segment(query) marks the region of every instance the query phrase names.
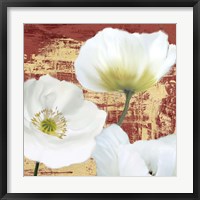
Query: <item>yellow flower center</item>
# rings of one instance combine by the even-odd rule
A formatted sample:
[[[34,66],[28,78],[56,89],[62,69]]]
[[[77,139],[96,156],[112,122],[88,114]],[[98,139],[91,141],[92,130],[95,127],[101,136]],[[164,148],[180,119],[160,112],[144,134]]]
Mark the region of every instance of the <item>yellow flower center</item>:
[[[54,111],[51,109],[43,109],[43,110],[35,114],[31,121],[34,126],[43,133],[48,135],[55,136],[61,139],[65,136],[67,124],[67,122],[63,114],[56,109]]]

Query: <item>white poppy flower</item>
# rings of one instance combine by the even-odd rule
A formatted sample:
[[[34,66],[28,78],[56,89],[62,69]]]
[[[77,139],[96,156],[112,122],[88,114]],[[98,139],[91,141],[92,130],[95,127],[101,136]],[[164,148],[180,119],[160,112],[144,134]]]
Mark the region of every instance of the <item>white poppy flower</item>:
[[[60,81],[48,75],[44,75],[38,80],[32,79],[25,82],[24,87],[24,153],[27,158],[35,161],[44,163],[47,167],[54,168],[58,168],[70,165],[70,164],[82,162],[89,158],[95,146],[95,136],[101,132],[105,121],[106,115],[104,111],[98,109],[94,103],[84,100],[82,90],[72,83],[64,81]]]
[[[164,32],[160,31],[149,34],[140,34],[136,33],[132,34],[122,30],[109,28],[106,28],[99,32],[92,38],[86,41],[86,43],[81,47],[80,52],[75,62],[75,69],[77,78],[84,87],[97,92],[118,91],[131,91],[134,93],[144,91],[160,80],[162,76],[166,74],[175,63],[176,57],[176,46],[171,44],[169,46],[168,37]]]
[[[97,175],[100,176],[176,176],[176,134],[169,135],[156,140],[142,141],[138,141],[133,144],[130,144],[127,134],[117,125],[114,124],[109,127],[104,129],[101,134],[96,137],[96,147],[93,153],[93,158],[95,159],[97,167]]]

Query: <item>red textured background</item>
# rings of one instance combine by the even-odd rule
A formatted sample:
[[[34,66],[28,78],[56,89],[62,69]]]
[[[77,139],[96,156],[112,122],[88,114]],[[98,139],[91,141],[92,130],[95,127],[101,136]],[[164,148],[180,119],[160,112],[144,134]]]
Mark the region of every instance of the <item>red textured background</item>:
[[[106,27],[110,27],[122,29],[132,33],[137,32],[141,33],[144,32],[149,33],[161,30],[167,33],[169,37],[169,43],[176,44],[176,24],[94,24],[69,24],[71,25],[63,24],[26,24],[24,27],[24,52],[25,56],[24,63],[33,63],[34,57],[32,56],[41,53],[42,49],[54,39],[70,38],[79,41],[83,42],[92,37],[100,30]],[[162,100],[156,118],[156,133],[154,133],[154,138],[173,133],[176,127],[176,68],[174,66],[168,75],[162,78],[159,84],[164,84],[167,95]],[[139,94],[135,97],[130,106],[133,111],[131,115],[127,116],[122,126],[124,130],[128,133],[131,142],[142,138],[142,129],[146,129],[149,136],[147,139],[152,138],[152,123],[151,123],[148,115],[145,115],[145,103],[150,97],[148,91]],[[100,102],[95,100],[95,99],[99,98],[98,94],[94,93],[94,102],[98,104],[99,107],[106,110],[106,107],[114,105],[115,109],[109,111],[107,120],[107,124],[116,123],[121,112],[117,111],[119,106],[123,107],[123,102],[118,102],[118,104],[108,105],[107,100]],[[55,77],[61,80],[66,80],[78,84],[78,83],[72,69],[72,74],[57,72],[56,73]],[[26,80],[32,78],[39,78],[42,74],[37,72],[38,69],[35,65],[32,72],[24,72],[24,79]],[[65,63],[64,66],[69,66],[73,68],[73,62],[71,63]],[[86,97],[88,91],[84,90]],[[71,48],[77,48],[76,46]],[[136,103],[140,101],[140,104]]]

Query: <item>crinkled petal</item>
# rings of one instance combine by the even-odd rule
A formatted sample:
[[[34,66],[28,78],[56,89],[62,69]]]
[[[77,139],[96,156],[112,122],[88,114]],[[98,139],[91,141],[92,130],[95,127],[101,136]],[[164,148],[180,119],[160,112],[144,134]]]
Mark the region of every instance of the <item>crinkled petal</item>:
[[[53,87],[50,91],[46,96],[49,100],[47,101],[52,102],[49,106],[51,108],[56,108],[65,115],[73,115],[82,105],[84,101],[83,93],[81,89],[75,85],[69,82],[63,81],[62,81],[56,86],[58,87]]]
[[[100,176],[119,176],[118,159],[118,154],[119,146],[122,144],[129,144],[129,140],[127,134],[117,125],[113,124],[107,128],[103,129],[102,133],[98,136],[96,138],[96,146],[94,151],[92,155],[96,163],[97,167],[97,175]]]
[[[48,95],[49,91],[52,87],[56,87],[59,83],[60,81],[48,75],[46,75],[41,77],[40,77],[39,81],[38,81],[34,79],[27,80],[24,84],[24,114],[25,118],[29,119],[29,120],[38,112],[45,108],[48,103]]]
[[[81,89],[75,85],[69,82],[64,81],[60,81],[48,75],[47,75],[40,77],[39,81],[31,79],[31,80],[26,81],[24,85],[25,89],[24,99],[25,103],[24,108],[25,106],[25,111],[28,112],[29,116],[33,117],[34,115],[35,114],[45,108],[57,109],[64,114],[74,114],[72,113],[81,106],[82,106],[84,98],[83,99],[83,94]]]

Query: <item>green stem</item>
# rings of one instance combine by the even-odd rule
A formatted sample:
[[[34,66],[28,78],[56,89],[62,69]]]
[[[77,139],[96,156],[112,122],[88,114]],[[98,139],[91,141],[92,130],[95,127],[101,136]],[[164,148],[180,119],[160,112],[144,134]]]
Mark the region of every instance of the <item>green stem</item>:
[[[39,165],[41,163],[37,162],[36,162],[34,172],[34,176],[37,176],[39,167]]]
[[[135,93],[132,91],[125,90],[124,93],[125,91],[126,99],[124,109],[121,115],[117,124],[118,124],[120,127],[127,113],[129,106],[129,105],[132,95]]]

